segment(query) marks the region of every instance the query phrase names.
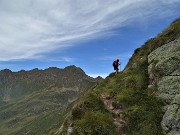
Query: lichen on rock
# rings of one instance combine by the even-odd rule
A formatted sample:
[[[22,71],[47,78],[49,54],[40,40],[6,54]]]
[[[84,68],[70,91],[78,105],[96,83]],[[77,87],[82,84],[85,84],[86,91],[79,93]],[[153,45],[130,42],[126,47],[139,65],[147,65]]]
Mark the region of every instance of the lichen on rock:
[[[148,64],[149,62],[148,70],[150,82],[149,86],[153,86],[157,87],[158,90],[157,95],[158,98],[163,101],[164,105],[164,113],[165,113],[161,122],[161,124],[164,134],[171,135],[179,135],[180,133],[180,38],[178,38],[178,39],[160,47],[153,51],[148,57]]]

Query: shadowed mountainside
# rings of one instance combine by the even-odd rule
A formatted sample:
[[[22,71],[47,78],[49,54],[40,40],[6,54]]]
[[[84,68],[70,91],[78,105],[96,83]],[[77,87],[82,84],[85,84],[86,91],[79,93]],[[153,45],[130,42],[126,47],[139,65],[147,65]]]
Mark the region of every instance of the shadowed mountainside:
[[[30,71],[26,71],[22,70],[18,72],[13,72],[7,69],[0,71],[0,135],[19,135],[23,134],[32,135],[48,134],[53,133],[54,129],[62,124],[63,120],[63,116],[69,108],[67,107],[87,90],[90,88],[95,86],[99,80],[87,76],[83,70],[74,66],[70,66],[63,69],[53,68],[55,67],[49,68],[44,70],[34,69]]]

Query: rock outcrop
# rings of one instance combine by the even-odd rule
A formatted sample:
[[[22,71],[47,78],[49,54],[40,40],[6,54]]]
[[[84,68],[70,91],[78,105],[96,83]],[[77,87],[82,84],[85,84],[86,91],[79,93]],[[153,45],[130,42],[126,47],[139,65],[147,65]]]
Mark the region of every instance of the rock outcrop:
[[[164,103],[164,115],[161,124],[164,134],[173,135],[180,134],[180,38],[179,38],[175,40],[154,50],[148,57],[148,61],[149,65],[148,70],[149,75],[150,83],[149,87],[157,87],[158,91],[157,93],[157,97]]]

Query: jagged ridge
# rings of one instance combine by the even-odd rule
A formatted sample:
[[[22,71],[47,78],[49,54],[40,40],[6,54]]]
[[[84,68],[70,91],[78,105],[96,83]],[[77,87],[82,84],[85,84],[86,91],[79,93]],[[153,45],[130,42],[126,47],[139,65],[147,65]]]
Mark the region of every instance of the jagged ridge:
[[[61,69],[53,67],[43,70],[35,69],[28,71],[22,70],[17,72],[13,72],[7,69],[0,71],[0,134],[8,135],[21,134],[31,134],[35,135],[44,134],[48,134],[54,131],[57,127],[61,125],[63,121],[63,116],[66,112],[67,107],[75,100],[84,92],[90,88],[96,85],[97,79],[92,78],[86,75],[83,70],[74,66],[68,66],[67,68]]]

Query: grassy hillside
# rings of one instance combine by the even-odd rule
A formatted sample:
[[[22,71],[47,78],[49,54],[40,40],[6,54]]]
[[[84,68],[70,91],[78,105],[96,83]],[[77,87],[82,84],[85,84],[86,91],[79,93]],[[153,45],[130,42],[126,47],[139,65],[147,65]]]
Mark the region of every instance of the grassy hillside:
[[[64,124],[63,134],[66,134],[68,127],[73,127],[74,133],[79,135],[83,134],[98,135],[115,135],[118,133],[113,122],[113,118],[112,114],[107,111],[104,106],[101,96],[103,94],[109,95],[115,107],[120,103],[122,107],[123,111],[120,115],[126,122],[121,129],[124,133],[131,135],[163,135],[162,130],[160,124],[163,115],[162,108],[162,103],[153,95],[157,91],[157,87],[148,88],[149,81],[148,68],[148,56],[152,51],[161,46],[180,37],[180,19],[177,19],[166,29],[155,38],[148,40],[142,47],[135,50],[133,56],[129,61],[124,71],[115,76],[114,73],[111,74],[103,81],[96,87],[90,91],[75,104],[71,113],[69,113]]]

